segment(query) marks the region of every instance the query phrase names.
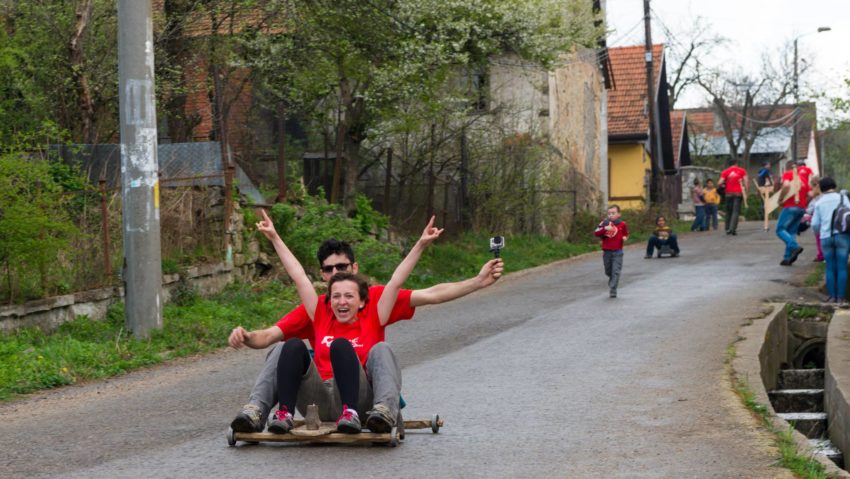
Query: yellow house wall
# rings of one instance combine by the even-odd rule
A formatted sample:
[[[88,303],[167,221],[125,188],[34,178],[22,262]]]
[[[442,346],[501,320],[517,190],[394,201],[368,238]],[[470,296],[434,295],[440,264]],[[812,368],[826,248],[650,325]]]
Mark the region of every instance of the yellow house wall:
[[[636,144],[609,145],[608,151],[609,161],[609,178],[610,184],[608,204],[617,204],[623,209],[638,208],[646,205],[646,193],[645,178],[651,167],[648,156],[644,154],[643,144]]]

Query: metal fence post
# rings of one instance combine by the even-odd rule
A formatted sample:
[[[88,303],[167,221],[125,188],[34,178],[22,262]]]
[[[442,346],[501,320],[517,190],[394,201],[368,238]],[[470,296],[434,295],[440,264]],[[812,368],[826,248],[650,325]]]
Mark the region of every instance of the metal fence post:
[[[107,284],[111,283],[112,270],[110,250],[110,241],[108,215],[107,198],[106,181],[102,176],[99,180],[99,187],[101,199],[101,219],[103,248],[104,266],[104,270]]]

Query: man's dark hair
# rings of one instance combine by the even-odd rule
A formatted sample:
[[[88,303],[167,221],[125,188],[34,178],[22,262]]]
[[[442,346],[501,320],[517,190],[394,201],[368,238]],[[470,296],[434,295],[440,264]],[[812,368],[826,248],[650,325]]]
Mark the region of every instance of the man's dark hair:
[[[325,297],[325,302],[329,304],[331,295],[332,287],[335,283],[342,281],[353,281],[358,287],[358,292],[361,300],[364,300],[364,304],[368,303],[369,297],[369,286],[367,280],[362,275],[345,272],[340,272],[331,277],[328,283],[328,291]]]
[[[821,191],[825,192],[836,188],[837,184],[833,178],[827,176],[820,179],[819,184]]]
[[[729,158],[727,162],[728,167],[729,166],[733,166],[737,165],[738,161],[737,159],[733,158]]]
[[[323,241],[318,250],[317,256],[320,266],[323,265],[324,260],[334,254],[341,254],[347,257],[352,264],[355,262],[355,256],[352,247],[346,242],[331,238]]]

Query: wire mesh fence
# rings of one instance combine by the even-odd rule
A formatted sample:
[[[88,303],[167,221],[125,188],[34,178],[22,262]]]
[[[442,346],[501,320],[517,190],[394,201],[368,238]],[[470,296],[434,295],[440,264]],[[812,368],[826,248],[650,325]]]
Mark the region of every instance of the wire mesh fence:
[[[120,285],[123,262],[123,231],[120,153],[119,145],[65,145],[52,147],[48,152],[49,158],[77,166],[90,181],[83,189],[63,192],[62,206],[74,227],[68,238],[67,247],[61,248],[56,257],[25,268],[8,268],[0,285],[0,302],[11,303],[103,287]],[[180,266],[208,262],[218,262],[225,259],[228,237],[226,233],[232,178],[223,167],[218,142],[160,145],[158,151],[160,171],[159,205],[160,237],[164,273],[179,272]]]

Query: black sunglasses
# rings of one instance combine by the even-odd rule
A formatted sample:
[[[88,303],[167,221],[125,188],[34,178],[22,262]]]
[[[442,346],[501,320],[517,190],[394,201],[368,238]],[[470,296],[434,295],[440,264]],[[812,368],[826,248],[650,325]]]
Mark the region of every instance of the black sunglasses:
[[[342,272],[347,271],[350,267],[352,263],[339,263],[332,265],[321,265],[321,271],[325,273],[331,273],[335,269]]]

